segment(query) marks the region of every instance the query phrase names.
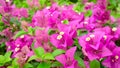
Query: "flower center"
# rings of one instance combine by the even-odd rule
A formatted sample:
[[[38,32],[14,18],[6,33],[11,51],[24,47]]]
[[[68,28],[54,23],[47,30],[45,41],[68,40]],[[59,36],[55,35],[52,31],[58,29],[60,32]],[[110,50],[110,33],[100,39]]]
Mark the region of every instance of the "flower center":
[[[115,59],[118,60],[119,58],[118,54],[117,56],[116,54]]]
[[[117,29],[116,27],[113,27],[112,30],[113,31],[115,32]]]
[[[87,36],[86,41],[90,41],[91,40],[89,36],[88,38]]]
[[[9,49],[12,47],[8,46],[8,50]]]
[[[11,0],[6,0],[6,2],[9,2]]]
[[[58,34],[63,35],[64,35],[64,32],[61,32]]]
[[[70,66],[72,63],[70,59],[70,57],[68,57],[67,60],[66,64],[68,65],[66,66]]]
[[[116,57],[115,55],[111,61],[113,62],[117,62],[119,58],[119,56],[117,54]]]
[[[60,32],[58,36],[57,37],[58,40],[62,39],[62,35],[64,35],[64,32]]]
[[[18,47],[21,45],[19,44],[15,45]]]
[[[103,37],[105,41],[107,38],[107,36],[105,35]]]
[[[24,38],[24,35],[21,35],[20,38]]]
[[[93,38],[96,36],[93,34],[91,34],[90,37]]]
[[[62,37],[62,35],[58,35],[57,38],[59,41]]]
[[[16,52],[21,49],[19,48],[15,48],[15,52]]]
[[[84,24],[88,24],[88,22],[84,22]]]

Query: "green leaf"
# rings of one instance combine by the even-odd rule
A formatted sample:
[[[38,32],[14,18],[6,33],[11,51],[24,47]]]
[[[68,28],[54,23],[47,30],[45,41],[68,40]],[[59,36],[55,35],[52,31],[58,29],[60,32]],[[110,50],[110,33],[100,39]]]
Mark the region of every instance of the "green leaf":
[[[42,57],[44,54],[45,53],[43,48],[41,47],[37,47],[39,48],[34,49],[34,51],[37,56],[38,57]]]
[[[19,68],[19,64],[17,62],[18,59],[16,57],[12,62],[12,68]]]
[[[95,67],[100,68],[100,62],[96,60],[94,60],[90,62],[90,68],[97,68]]]
[[[55,33],[55,30],[53,30],[49,29],[48,32],[49,35],[51,35]]]
[[[35,33],[35,29],[31,27],[28,28],[28,32],[31,36],[32,35]]]
[[[96,3],[98,1],[96,0],[89,0],[89,2],[93,2]]]
[[[12,66],[8,66],[7,68],[14,68]]]
[[[28,63],[26,63],[23,68],[34,68],[32,64]]]
[[[85,31],[77,30],[77,35],[80,36],[84,35],[88,33],[88,31],[84,30]]]
[[[23,30],[19,31],[14,37],[14,39],[15,39],[23,35],[29,33],[27,32],[26,32]]]
[[[52,54],[51,53],[47,53],[43,55],[42,58],[46,60],[54,60],[54,58]]]
[[[31,56],[28,60],[28,62],[32,60],[34,60],[38,58],[36,55]]]
[[[5,58],[5,62],[8,62],[12,60],[10,57],[12,52],[10,51],[8,52],[6,52],[5,56],[4,54]]]
[[[79,49],[80,51],[81,49],[81,47],[78,42],[78,39],[74,39],[74,45],[78,47]]]
[[[85,66],[84,62],[80,57],[76,55],[75,58],[78,62],[78,65],[83,68],[85,68]]]
[[[60,63],[60,62],[56,61],[52,63],[51,67],[59,67],[63,65]]]
[[[46,0],[39,0],[41,6],[44,6],[46,2]]]
[[[15,24],[19,26],[21,23],[15,18],[11,18],[10,20],[10,24]]]
[[[50,64],[45,62],[41,62],[37,67],[38,68],[50,68]]]
[[[92,11],[90,10],[89,9],[85,15],[87,17],[91,16],[92,15]]]
[[[63,53],[65,53],[65,51],[61,49],[56,49],[52,54],[54,57]]]
[[[68,24],[70,22],[67,20],[63,20],[62,24],[63,23],[64,24]]]
[[[0,66],[6,65],[4,64],[12,60],[10,57],[12,52],[6,52],[4,56],[2,55],[0,55]]]
[[[10,57],[12,52],[10,51],[8,52],[6,52],[4,56],[6,57]]]
[[[5,57],[2,55],[0,55],[0,66],[3,66],[5,62],[4,63]]]

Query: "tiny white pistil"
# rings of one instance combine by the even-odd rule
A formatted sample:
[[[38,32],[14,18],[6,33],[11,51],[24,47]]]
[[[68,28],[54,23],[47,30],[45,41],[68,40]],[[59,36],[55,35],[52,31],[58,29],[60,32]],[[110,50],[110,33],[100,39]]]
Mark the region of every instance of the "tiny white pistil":
[[[64,21],[61,21],[62,24]]]
[[[62,35],[65,33],[63,32],[58,33],[61,35]]]
[[[9,49],[12,47],[8,46],[8,50]]]
[[[15,45],[18,47],[21,45],[19,44]]]
[[[15,48],[15,52],[16,52],[21,48]]]
[[[53,16],[53,14],[50,14],[50,16]]]
[[[114,62],[113,58],[112,61],[113,62]]]
[[[100,61],[104,59],[102,58],[100,58]]]
[[[87,36],[86,41],[90,41],[90,37],[88,37]]]
[[[119,56],[117,55],[116,54],[115,59],[119,59]]]
[[[107,36],[105,35],[103,37],[105,41],[107,38]]]
[[[24,35],[21,35],[20,38],[24,38]]]
[[[58,35],[57,38],[59,41],[62,37],[62,35]]]
[[[6,2],[9,2],[11,0],[6,0]]]
[[[80,15],[81,15],[81,13],[77,13]]]
[[[88,24],[88,22],[84,22],[84,24]]]
[[[117,29],[118,28],[114,27],[113,26],[112,31],[116,31]]]
[[[50,9],[49,5],[47,8],[46,6],[46,9]]]
[[[90,37],[93,38],[96,36],[93,34],[91,34]]]

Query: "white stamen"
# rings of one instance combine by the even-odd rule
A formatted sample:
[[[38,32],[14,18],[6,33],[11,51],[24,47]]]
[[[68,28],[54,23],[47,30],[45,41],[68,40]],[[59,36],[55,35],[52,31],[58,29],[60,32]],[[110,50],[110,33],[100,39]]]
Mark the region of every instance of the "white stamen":
[[[61,21],[62,24],[64,21]]]
[[[24,35],[21,35],[20,38],[24,38]]]
[[[115,59],[119,59],[119,56],[117,55],[116,54]]]
[[[84,24],[88,24],[88,22],[84,22]]]
[[[81,15],[81,13],[77,13],[80,15]]]
[[[16,52],[21,48],[15,48],[15,52]]]
[[[8,46],[8,50],[9,49],[12,47]]]
[[[15,45],[18,47],[21,45],[19,44]]]
[[[87,36],[86,41],[90,41],[90,37],[88,37]]]
[[[93,34],[91,34],[90,37],[93,38],[96,36]]]
[[[11,0],[6,0],[6,2],[9,2]]]
[[[103,37],[105,41],[107,38],[107,36],[105,35]]]
[[[62,35],[58,35],[57,38],[59,41],[62,37]]]
[[[112,61],[113,62],[114,62],[113,58]]]
[[[113,26],[112,31],[116,31],[117,29],[118,28],[114,27]]]
[[[58,33],[61,35],[62,35],[65,33],[63,32]]]
[[[46,9],[50,9],[49,5],[47,8],[46,6]]]

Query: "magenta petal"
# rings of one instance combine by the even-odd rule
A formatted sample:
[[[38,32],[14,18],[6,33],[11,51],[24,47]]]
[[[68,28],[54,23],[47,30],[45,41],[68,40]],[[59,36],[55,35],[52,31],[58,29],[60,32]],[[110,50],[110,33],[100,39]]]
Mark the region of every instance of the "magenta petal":
[[[69,66],[65,68],[79,68],[77,65],[77,61],[75,59],[72,64]]]
[[[70,57],[71,60],[74,59],[74,54],[76,50],[76,47],[74,47],[70,48],[69,50],[67,50],[65,55],[68,57]]]
[[[109,56],[113,54],[112,53],[108,48],[104,47],[103,46],[102,53],[101,57]]]
[[[66,56],[63,54],[60,55],[55,57],[55,59],[61,63],[65,66],[67,59],[66,61]]]
[[[102,62],[103,65],[107,67],[111,68],[111,64],[110,60],[111,60],[109,56],[107,59]]]

